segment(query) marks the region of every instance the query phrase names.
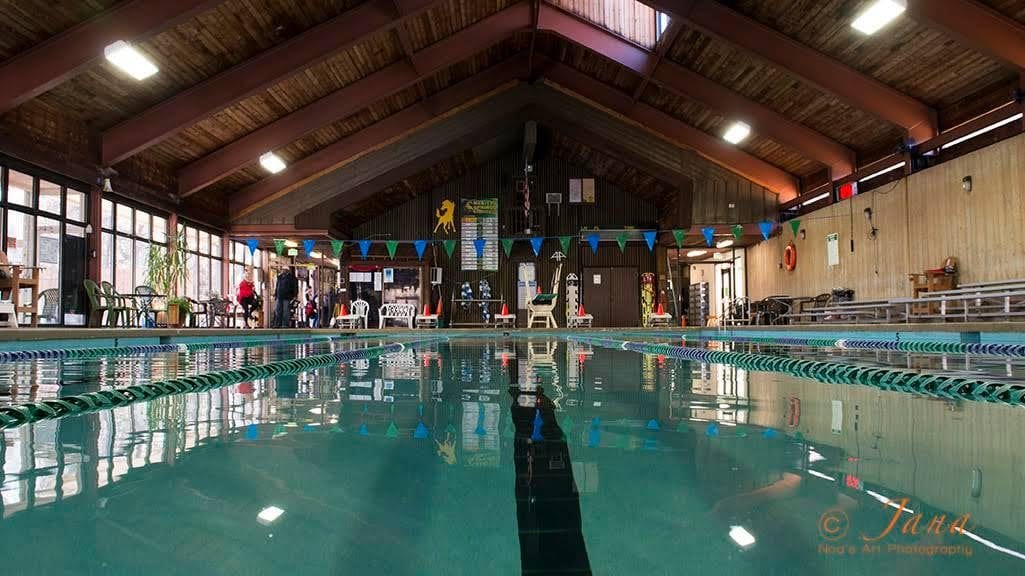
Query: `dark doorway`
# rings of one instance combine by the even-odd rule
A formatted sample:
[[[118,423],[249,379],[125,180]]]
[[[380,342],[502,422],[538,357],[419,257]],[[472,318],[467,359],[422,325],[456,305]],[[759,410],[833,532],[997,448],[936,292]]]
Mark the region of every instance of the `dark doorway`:
[[[594,327],[635,327],[640,325],[639,308],[639,278],[637,269],[632,267],[605,267],[603,268],[584,268],[582,282],[583,290],[582,301],[587,312],[594,316]]]
[[[61,249],[60,304],[56,323],[62,323],[70,325],[84,325],[88,313],[84,285],[84,281],[86,277],[87,243],[84,229],[68,224],[62,239]]]

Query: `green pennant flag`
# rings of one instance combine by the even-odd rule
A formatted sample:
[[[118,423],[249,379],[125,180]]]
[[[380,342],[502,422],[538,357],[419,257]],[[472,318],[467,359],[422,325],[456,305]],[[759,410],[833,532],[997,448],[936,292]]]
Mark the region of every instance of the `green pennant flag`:
[[[796,237],[799,231],[800,225],[800,220],[796,219],[790,221],[790,225],[794,236]]]
[[[742,238],[744,231],[743,225],[738,224],[732,227],[732,232],[734,237],[738,242]]]
[[[512,248],[514,243],[514,239],[509,238],[501,239],[501,243],[506,256],[506,257],[510,257]]]
[[[625,249],[628,236],[625,232],[618,234],[616,238],[619,247],[621,251],[621,253],[625,252]]]
[[[285,239],[274,239],[275,250],[278,256],[280,256],[283,254],[285,247]]]
[[[340,240],[335,240],[331,240],[332,251],[335,258],[338,258],[342,249],[344,246],[344,242]]]
[[[686,232],[686,231],[682,229],[673,229],[672,233],[676,243],[677,249],[682,249]]]
[[[386,240],[386,246],[390,259],[394,259],[397,247],[399,242],[395,240]]]
[[[569,252],[570,244],[573,236],[560,236],[559,238],[561,245],[563,253],[566,254]]]
[[[443,245],[446,253],[449,258],[452,258],[453,253],[456,246],[456,240],[452,239],[443,240]]]

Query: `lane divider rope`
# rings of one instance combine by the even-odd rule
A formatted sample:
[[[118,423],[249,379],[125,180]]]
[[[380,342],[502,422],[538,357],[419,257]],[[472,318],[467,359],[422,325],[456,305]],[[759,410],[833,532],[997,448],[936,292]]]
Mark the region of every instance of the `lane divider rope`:
[[[51,400],[0,407],[0,430],[40,421],[55,419],[115,408],[138,402],[148,401],[164,396],[203,391],[252,380],[288,374],[295,374],[317,368],[358,359],[367,359],[404,350],[409,345],[422,344],[444,339],[437,337],[347,351],[276,361],[261,365],[255,365],[198,375],[185,376],[173,379],[85,393]]]
[[[781,356],[711,350],[666,344],[645,343],[584,336],[567,336],[571,340],[611,348],[627,350],[645,354],[731,365],[750,370],[783,373],[817,380],[825,383],[850,385],[855,384],[902,392],[922,394],[934,397],[999,403],[1021,407],[1025,401],[1025,383],[987,380],[955,375],[918,372],[904,369],[808,360]]]

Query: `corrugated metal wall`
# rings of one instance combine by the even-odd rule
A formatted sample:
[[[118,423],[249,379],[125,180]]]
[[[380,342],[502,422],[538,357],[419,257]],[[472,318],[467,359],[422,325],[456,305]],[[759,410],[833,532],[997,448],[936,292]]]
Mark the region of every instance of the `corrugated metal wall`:
[[[658,217],[657,209],[604,180],[596,179],[596,204],[568,204],[568,179],[592,177],[586,170],[556,159],[544,158],[535,162],[533,176],[536,184],[531,196],[532,208],[540,210],[540,229],[532,231],[532,235],[551,237],[571,234],[574,239],[563,263],[562,280],[571,272],[579,273],[584,266],[632,266],[640,272],[654,272],[656,259],[643,242],[630,242],[623,254],[614,242],[601,244],[597,254],[592,254],[590,248],[577,240],[581,229],[589,227],[618,228],[622,227],[655,228]],[[522,210],[521,199],[515,194],[515,181],[523,177],[523,163],[518,152],[511,152],[482,165],[463,177],[446,184],[354,229],[353,238],[411,240],[420,238],[440,240],[447,238],[458,239],[458,233],[445,236],[432,234],[435,223],[434,213],[444,199],[452,200],[457,206],[456,223],[458,228],[460,198],[499,197],[500,238],[522,237],[522,231],[509,229],[508,210]],[[434,261],[443,268],[443,297],[447,308],[452,292],[464,281],[469,281],[476,294],[479,279],[486,278],[490,281],[494,297],[504,296],[511,309],[516,307],[516,276],[519,262],[536,262],[538,277],[544,290],[549,290],[556,263],[550,258],[560,247],[558,240],[550,239],[545,242],[539,259],[535,257],[528,241],[516,241],[509,259],[501,251],[499,272],[464,272],[460,270],[458,248],[450,261],[440,245],[432,245]],[[564,203],[549,209],[544,205],[545,193],[562,192]],[[411,244],[401,244],[396,258],[416,258]],[[381,256],[386,253],[383,244],[375,244],[373,254]],[[561,325],[564,321],[564,307],[560,304],[557,317]]]

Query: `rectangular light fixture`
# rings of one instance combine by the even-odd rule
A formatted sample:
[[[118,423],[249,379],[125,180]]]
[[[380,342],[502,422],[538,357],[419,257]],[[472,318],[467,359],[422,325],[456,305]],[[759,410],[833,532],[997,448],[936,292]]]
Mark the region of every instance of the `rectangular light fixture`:
[[[317,251],[312,251],[308,254],[310,258],[321,259],[323,258],[323,254],[321,252]]]
[[[906,163],[905,161],[902,161],[882,169],[874,173],[868,175],[858,180],[858,182],[865,182],[893,171],[894,170],[904,167]]]
[[[734,245],[734,239],[725,239],[719,241],[715,244],[716,248],[726,248],[730,247]]]
[[[284,510],[275,506],[268,506],[260,511],[257,517],[259,523],[263,525],[268,526],[277,520],[284,512]]]
[[[887,24],[899,16],[906,10],[906,0],[875,0],[869,7],[859,14],[851,24],[853,28],[867,35],[873,34],[882,28]]]
[[[803,202],[801,204],[802,207],[816,203],[824,199],[829,197],[829,193],[827,192],[822,194],[821,194]]]
[[[732,144],[738,144],[747,138],[751,131],[751,127],[744,122],[736,121],[727,129],[723,136],[724,139]]]
[[[290,248],[297,248],[299,243],[293,240],[286,239],[284,242],[285,247]]]
[[[117,67],[137,80],[142,80],[159,72],[157,66],[131,44],[125,41],[119,40],[105,47],[104,52],[105,58]]]
[[[742,548],[748,548],[754,544],[756,540],[752,534],[742,526],[731,526],[729,534],[730,538],[739,546]]]
[[[984,127],[980,129],[958,138],[941,146],[940,150],[943,150],[957,145],[961,143],[996,129],[1008,124],[1019,120],[1023,118],[1023,113],[1019,113]]]
[[[691,258],[699,257],[704,255],[708,252],[705,250],[691,250],[686,253],[686,257]]]
[[[272,152],[267,152],[260,156],[259,161],[260,164],[264,169],[273,174],[280,172],[286,168],[286,164],[279,156]]]

